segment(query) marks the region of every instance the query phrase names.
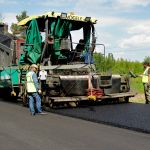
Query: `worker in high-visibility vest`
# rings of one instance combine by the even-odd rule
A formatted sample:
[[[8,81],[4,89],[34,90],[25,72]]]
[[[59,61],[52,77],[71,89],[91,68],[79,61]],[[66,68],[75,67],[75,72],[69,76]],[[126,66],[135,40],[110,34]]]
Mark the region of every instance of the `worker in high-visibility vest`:
[[[145,98],[145,104],[149,104],[150,102],[150,63],[148,61],[144,61],[143,65],[144,65],[145,70],[142,76],[142,80],[144,88]]]
[[[38,66],[36,64],[32,64],[30,67],[30,71],[26,74],[26,89],[28,94],[29,102],[29,106],[31,114],[32,115],[34,116],[36,114],[35,112],[34,103],[34,99],[36,103],[37,113],[40,114],[47,114],[43,112],[42,113],[41,104],[41,99],[39,94],[41,94],[41,91],[38,83],[38,79],[36,73],[38,69]]]

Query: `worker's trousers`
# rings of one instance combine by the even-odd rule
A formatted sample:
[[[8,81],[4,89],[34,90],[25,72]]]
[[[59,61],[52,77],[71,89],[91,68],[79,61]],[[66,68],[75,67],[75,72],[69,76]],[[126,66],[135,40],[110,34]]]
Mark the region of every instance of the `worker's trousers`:
[[[29,103],[29,108],[31,113],[34,114],[35,114],[35,108],[34,107],[36,103],[36,105],[37,113],[41,113],[42,112],[41,107],[41,99],[38,93],[28,93]],[[35,99],[35,104],[34,102]]]
[[[142,85],[144,85],[144,87],[145,99],[145,103],[148,104],[150,104],[150,85],[146,83]]]

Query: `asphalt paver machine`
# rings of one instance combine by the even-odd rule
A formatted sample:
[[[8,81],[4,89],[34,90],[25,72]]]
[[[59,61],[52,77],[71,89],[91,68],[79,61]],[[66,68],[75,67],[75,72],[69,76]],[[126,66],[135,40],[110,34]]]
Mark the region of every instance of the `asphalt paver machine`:
[[[43,91],[42,98],[43,103],[52,107],[56,104],[61,104],[59,103],[67,104],[73,106],[77,106],[80,102],[93,101],[100,101],[108,99],[122,99],[128,102],[129,98],[135,95],[130,90],[129,79],[123,76],[110,74],[108,75],[104,75],[96,72],[93,55],[96,46],[97,46],[95,34],[95,29],[94,25],[98,22],[95,18],[88,17],[75,15],[74,13],[63,13],[50,12],[37,16],[31,16],[25,19],[18,23],[18,25],[26,27],[26,39],[24,44],[23,42],[23,52],[20,57],[17,68],[15,68],[19,70],[18,74],[19,78],[18,82],[19,94],[23,99],[23,103],[26,104],[27,102],[25,86],[25,76],[31,64],[39,64],[39,70],[46,70],[48,74],[44,88],[41,90]],[[77,31],[81,31],[80,32],[82,38],[77,43],[73,38],[72,33]]]

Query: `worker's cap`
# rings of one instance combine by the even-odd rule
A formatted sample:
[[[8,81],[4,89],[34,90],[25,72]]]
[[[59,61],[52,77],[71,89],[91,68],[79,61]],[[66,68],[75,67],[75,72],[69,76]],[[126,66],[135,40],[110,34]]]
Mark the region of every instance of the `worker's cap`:
[[[38,66],[35,64],[33,64],[29,67],[38,69]]]

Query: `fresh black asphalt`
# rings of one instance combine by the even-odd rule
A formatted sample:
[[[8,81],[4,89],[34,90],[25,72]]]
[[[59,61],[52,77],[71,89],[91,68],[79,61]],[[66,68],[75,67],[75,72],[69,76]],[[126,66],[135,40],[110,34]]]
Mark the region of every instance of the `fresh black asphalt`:
[[[150,133],[150,105],[133,103],[121,103],[119,104],[110,104],[106,105],[90,106],[75,108],[55,109],[49,110],[52,112],[67,116],[79,118],[86,120],[88,120],[94,122],[107,124],[123,128],[125,128],[142,132],[149,133]]]

